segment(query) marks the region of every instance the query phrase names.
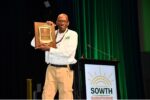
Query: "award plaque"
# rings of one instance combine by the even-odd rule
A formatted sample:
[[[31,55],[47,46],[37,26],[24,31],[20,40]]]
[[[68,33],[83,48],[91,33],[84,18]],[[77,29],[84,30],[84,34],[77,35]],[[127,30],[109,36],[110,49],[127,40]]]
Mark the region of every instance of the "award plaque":
[[[41,22],[34,22],[35,37],[35,48],[37,49],[41,48],[42,43],[43,44],[50,47],[56,48],[56,44],[55,33],[55,27],[52,25],[48,25],[47,23]]]

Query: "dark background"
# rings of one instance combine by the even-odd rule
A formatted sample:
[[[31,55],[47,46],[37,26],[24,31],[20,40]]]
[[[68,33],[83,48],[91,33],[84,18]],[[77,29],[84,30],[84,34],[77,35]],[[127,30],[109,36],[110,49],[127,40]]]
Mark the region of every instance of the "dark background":
[[[30,43],[34,35],[34,21],[38,21],[42,22],[44,21],[51,20],[55,22],[56,20],[57,15],[62,12],[66,12],[71,18],[72,16],[72,1],[68,0],[49,0],[50,6],[51,7],[46,7],[44,4],[44,0],[11,0],[7,1],[2,1],[1,6],[1,33],[0,31],[1,36],[0,43],[1,43],[1,47],[0,51],[1,55],[0,68],[1,66],[0,75],[0,98],[17,98],[15,99],[22,98],[26,98],[26,79],[31,78],[33,83],[33,90],[36,90],[36,85],[37,83],[41,83],[43,85],[46,67],[47,67],[44,60],[44,54],[42,51],[36,50],[32,47],[31,47]],[[73,28],[73,19],[69,18],[72,22],[71,24],[70,22],[70,27]]]

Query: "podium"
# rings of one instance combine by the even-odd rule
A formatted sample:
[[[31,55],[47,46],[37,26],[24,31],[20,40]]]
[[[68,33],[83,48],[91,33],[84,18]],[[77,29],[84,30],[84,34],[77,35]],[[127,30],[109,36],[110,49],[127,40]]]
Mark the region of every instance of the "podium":
[[[118,70],[117,72],[118,61],[107,61],[97,60],[83,59],[79,59],[77,65],[74,70],[75,70],[74,87],[74,98],[77,99],[97,100],[102,100],[107,99],[112,100],[117,99],[119,98],[119,94],[118,77]]]

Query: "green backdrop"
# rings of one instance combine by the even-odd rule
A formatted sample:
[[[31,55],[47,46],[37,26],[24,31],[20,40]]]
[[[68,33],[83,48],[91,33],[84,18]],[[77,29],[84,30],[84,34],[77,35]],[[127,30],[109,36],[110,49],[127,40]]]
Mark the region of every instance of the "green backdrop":
[[[142,42],[143,51],[145,52],[149,52],[150,54],[150,43],[149,45],[150,41],[150,0],[141,0],[140,4],[141,2],[141,10],[140,8],[141,14],[141,25],[140,25],[142,29],[141,31],[142,37],[141,36],[142,39],[140,40],[144,40]]]
[[[78,57],[79,59],[82,55],[83,56],[88,59],[110,60],[115,60],[119,61],[118,72],[119,77],[119,81],[120,97],[123,98],[143,98],[142,92],[141,94],[142,89],[140,72],[139,50],[139,44],[137,27],[138,23],[137,18],[137,12],[136,6],[137,8],[136,0],[74,0],[74,14],[76,22],[76,29],[79,35],[79,42],[78,49],[77,54],[78,52]]]

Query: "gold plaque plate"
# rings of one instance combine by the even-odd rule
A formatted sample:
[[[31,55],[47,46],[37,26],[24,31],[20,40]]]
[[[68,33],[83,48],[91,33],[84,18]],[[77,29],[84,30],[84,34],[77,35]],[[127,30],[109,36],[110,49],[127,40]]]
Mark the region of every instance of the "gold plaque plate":
[[[41,45],[44,44],[47,46],[51,47],[56,48],[56,44],[55,33],[55,27],[51,25],[46,24],[48,23],[40,22],[34,22],[35,37],[35,48],[37,49],[41,48]]]

